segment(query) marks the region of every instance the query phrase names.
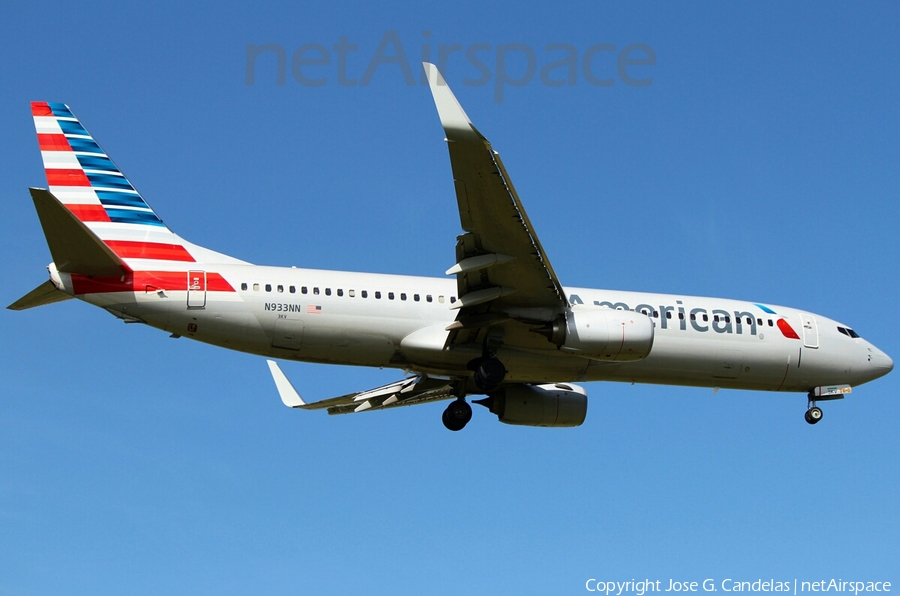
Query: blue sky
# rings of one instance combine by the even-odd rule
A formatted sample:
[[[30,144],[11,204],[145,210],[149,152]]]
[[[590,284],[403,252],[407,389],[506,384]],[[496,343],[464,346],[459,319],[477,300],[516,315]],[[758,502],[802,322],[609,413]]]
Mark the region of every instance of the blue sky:
[[[172,230],[199,244],[257,263],[439,276],[452,262],[459,225],[443,134],[428,89],[406,84],[397,65],[380,65],[368,85],[341,86],[336,65],[308,67],[325,85],[277,84],[274,59],[259,59],[253,86],[245,81],[247,44],[279,44],[290,58],[304,44],[357,44],[347,61],[347,77],[360,79],[386,33],[394,30],[414,68],[424,44],[490,45],[481,55],[493,77],[486,86],[463,84],[480,74],[459,53],[450,55],[447,78],[470,117],[500,153],[559,276],[566,285],[733,297],[803,308],[843,321],[896,359],[900,353],[897,302],[898,79],[900,17],[896,3],[490,3],[456,2],[431,8],[418,2],[305,4],[157,3],[146,6],[42,2],[6,7],[0,27],[1,201],[4,305],[43,282],[50,257],[26,188],[45,184],[28,101],[67,102]],[[4,385],[0,410],[0,594],[136,594],[583,593],[585,579],[847,579],[900,581],[897,548],[900,531],[896,372],[824,407],[825,419],[814,428],[803,423],[803,395],[590,383],[588,421],[576,430],[509,428],[481,409],[461,434],[443,430],[440,404],[341,418],[283,408],[261,358],[177,339],[72,301],[1,317]],[[498,46],[517,43],[533,49],[538,69],[557,58],[545,48],[558,42],[584,52],[600,42],[616,46],[591,64],[613,86],[591,86],[580,70],[574,85],[551,87],[537,81],[496,91]],[[395,372],[289,363],[284,369],[306,397],[323,399],[399,378]],[[614,57],[631,43],[650,46],[657,63],[628,70],[653,84],[629,87],[618,75]],[[506,62],[512,78],[525,72],[521,52]]]

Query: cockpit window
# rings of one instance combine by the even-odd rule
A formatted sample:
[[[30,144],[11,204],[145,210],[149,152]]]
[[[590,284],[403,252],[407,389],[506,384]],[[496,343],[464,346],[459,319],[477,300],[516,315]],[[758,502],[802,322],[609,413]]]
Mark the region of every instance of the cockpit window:
[[[851,329],[838,326],[837,328],[839,332],[852,338],[858,338],[860,337],[855,331]]]

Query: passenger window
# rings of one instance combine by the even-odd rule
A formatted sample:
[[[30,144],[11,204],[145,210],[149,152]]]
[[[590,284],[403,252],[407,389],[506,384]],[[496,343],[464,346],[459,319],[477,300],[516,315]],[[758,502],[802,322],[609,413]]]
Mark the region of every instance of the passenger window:
[[[407,296],[406,293],[401,293],[400,295],[400,299],[404,301],[407,300]]]
[[[430,303],[431,302],[433,301],[432,295],[426,295],[426,301]]]
[[[277,289],[277,292],[282,293],[283,293],[284,290],[283,285],[278,285],[276,289]]]
[[[337,289],[337,296],[341,297],[342,295],[343,297],[343,290],[341,289]]]
[[[450,299],[451,304],[455,303],[456,302],[456,298],[455,296],[451,296]]]
[[[293,294],[294,293],[296,293],[296,287],[292,285],[290,286],[289,287],[289,292]]]
[[[654,318],[658,318],[659,316],[659,312],[655,310],[653,312],[653,316]]]
[[[772,319],[768,319],[768,326],[773,327],[773,321]]]
[[[683,312],[679,312],[678,316],[679,320],[684,320],[685,318],[685,316]]]
[[[758,326],[762,326],[763,324],[763,320],[760,318],[757,319],[757,324]]]
[[[259,283],[254,283],[253,286],[253,290],[255,291],[259,291],[260,288]]]
[[[242,291],[246,291],[248,289],[248,285],[245,281],[244,283],[241,283],[241,289]]]
[[[374,295],[375,298],[377,299],[381,299],[381,293],[380,291],[376,291]]]
[[[666,311],[666,317],[667,319],[671,319],[672,318],[672,314],[671,311]]]
[[[325,290],[325,294],[326,296],[330,296],[331,294],[331,288],[326,288]]]
[[[302,294],[306,294],[308,293],[308,289],[306,286],[302,286],[301,288],[301,292]]]
[[[315,295],[319,295],[320,292],[318,287],[314,287],[313,290],[313,294]]]
[[[748,316],[747,318],[746,316],[746,321],[747,325],[752,325],[753,323],[752,318]]]
[[[690,316],[690,320],[695,321],[696,319],[696,315],[693,313],[691,313]]]
[[[418,294],[414,294],[414,301],[420,301],[420,295]]]
[[[703,314],[702,318],[704,322],[708,322],[709,319],[707,314]]]
[[[388,295],[388,299],[390,300],[394,300],[394,296],[395,297],[393,292],[389,292]]]
[[[362,298],[366,298],[368,297],[368,293],[367,290],[362,290],[361,292],[361,296]]]
[[[718,315],[714,315],[714,322],[719,322],[719,317]]]
[[[270,292],[272,291],[272,287],[271,284],[266,284],[265,286],[265,290],[266,292]]]
[[[445,299],[443,295],[439,295],[438,300],[438,302],[443,304],[445,301]]]
[[[348,291],[348,296],[351,297],[355,297],[355,290],[351,289],[349,290]]]

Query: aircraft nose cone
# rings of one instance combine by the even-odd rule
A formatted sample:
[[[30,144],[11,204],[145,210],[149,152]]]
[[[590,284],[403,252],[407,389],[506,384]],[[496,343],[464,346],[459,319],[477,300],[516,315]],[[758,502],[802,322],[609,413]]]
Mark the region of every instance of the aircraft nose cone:
[[[870,369],[873,379],[881,377],[889,373],[893,368],[894,364],[892,359],[882,351],[869,343],[868,350],[868,360],[870,365]]]
[[[893,360],[883,352],[875,348],[871,356],[871,363],[873,367],[883,369],[883,374],[886,374],[892,370],[894,366]]]

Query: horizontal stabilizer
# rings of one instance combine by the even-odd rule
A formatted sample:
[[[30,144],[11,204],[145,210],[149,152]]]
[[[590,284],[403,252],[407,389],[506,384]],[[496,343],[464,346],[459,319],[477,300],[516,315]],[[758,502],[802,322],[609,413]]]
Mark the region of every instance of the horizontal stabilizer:
[[[57,271],[94,276],[117,276],[130,271],[129,267],[95,234],[48,190],[31,188],[30,191]]]
[[[42,284],[6,308],[13,310],[23,310],[70,299],[72,296],[57,289],[49,279]]]

